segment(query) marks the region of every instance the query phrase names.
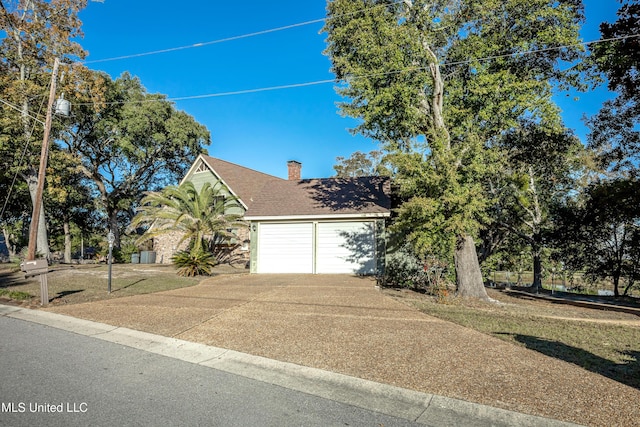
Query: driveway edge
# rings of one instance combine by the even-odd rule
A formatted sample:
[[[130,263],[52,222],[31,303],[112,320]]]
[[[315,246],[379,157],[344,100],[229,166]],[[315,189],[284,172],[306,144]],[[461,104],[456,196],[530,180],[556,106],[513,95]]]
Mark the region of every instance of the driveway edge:
[[[200,365],[350,405],[430,426],[442,425],[475,426],[567,427],[578,425],[551,419],[529,415],[460,400],[410,390],[323,370],[270,359],[230,350],[81,319],[54,313],[4,305],[0,305],[0,315],[47,326]]]

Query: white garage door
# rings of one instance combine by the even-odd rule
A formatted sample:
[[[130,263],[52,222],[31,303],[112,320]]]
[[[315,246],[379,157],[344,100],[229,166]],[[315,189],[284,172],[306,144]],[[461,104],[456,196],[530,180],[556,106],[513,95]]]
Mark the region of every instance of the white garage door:
[[[338,222],[336,223],[317,223],[317,232],[316,273],[322,273],[374,274],[376,269],[375,232],[374,222]]]
[[[257,273],[313,273],[313,223],[273,224],[263,223],[259,224]]]

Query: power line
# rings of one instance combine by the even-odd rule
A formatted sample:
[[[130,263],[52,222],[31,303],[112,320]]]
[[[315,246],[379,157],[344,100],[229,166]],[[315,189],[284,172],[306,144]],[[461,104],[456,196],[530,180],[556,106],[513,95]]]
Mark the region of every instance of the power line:
[[[7,193],[2,209],[0,211],[0,222],[2,221],[5,212],[19,173],[17,170],[13,178],[8,192]],[[31,143],[31,138],[35,129],[35,123],[34,123],[26,139],[25,145],[22,151],[18,166],[21,166],[26,156],[28,150]],[[43,98],[39,109],[38,114],[40,114],[44,105],[45,98]],[[0,101],[9,106],[13,108],[17,108],[17,107],[1,99]],[[27,116],[40,123],[44,125],[44,123],[38,119],[32,116],[27,114]]]
[[[579,46],[589,46],[589,45],[607,42],[619,41],[632,38],[640,37],[639,33],[638,34],[629,35],[606,39],[602,39],[566,45],[530,50],[528,51],[518,52],[489,56],[481,58],[474,58],[465,60],[442,64],[444,66],[451,66],[468,64],[474,61],[485,61],[510,57],[521,55],[526,55],[539,53]]]
[[[321,80],[302,83],[290,84],[278,86],[267,87],[235,91],[226,92],[182,97],[168,98],[167,101],[178,101],[195,99],[228,96],[238,95],[270,91],[287,89],[311,86],[336,82],[334,79],[327,79],[325,80]]]
[[[22,109],[2,99],[0,99],[0,102],[22,113],[23,111]],[[26,116],[44,125],[44,122],[38,118],[33,116],[29,114],[26,114]]]
[[[93,105],[97,104],[108,105],[112,105],[132,103],[143,103],[163,101],[178,101],[229,96],[239,95],[263,92],[296,88],[312,86],[331,83],[336,83],[335,79],[321,80],[266,87],[233,91],[178,97],[136,101],[129,101],[106,103],[78,103],[73,105]],[[440,66],[453,66],[469,64],[475,61],[482,62],[497,59],[534,54],[578,46],[586,46],[601,43],[619,41],[632,38],[640,37],[640,35],[627,35],[613,38],[596,40],[567,45],[544,48],[527,51],[509,53],[478,58],[473,58],[465,60],[445,63],[441,63]],[[357,76],[353,76],[354,78],[379,77],[426,69],[428,67],[418,67],[418,66],[400,70],[395,70],[383,73],[374,73]]]
[[[88,61],[83,61],[84,64],[89,64],[128,59],[165,53],[200,47],[248,38],[266,34],[308,25],[324,21],[324,19],[318,19],[299,23],[261,31],[215,40],[206,42],[196,43],[189,45],[141,53],[103,59]]]
[[[253,37],[300,27],[322,22],[327,20],[327,18],[316,19],[288,25],[259,31],[220,39],[205,42],[201,42],[183,46],[158,50],[102,59],[83,61],[79,61],[84,64],[90,64],[114,61],[134,58],[159,54],[201,47]],[[363,9],[333,17],[332,19],[351,15],[370,10],[381,5]],[[396,0],[387,4],[392,5],[402,2],[402,0]]]

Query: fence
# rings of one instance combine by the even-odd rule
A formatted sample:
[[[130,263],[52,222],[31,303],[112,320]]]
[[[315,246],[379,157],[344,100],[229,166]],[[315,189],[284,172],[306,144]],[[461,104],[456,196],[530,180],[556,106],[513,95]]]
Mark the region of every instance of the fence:
[[[545,271],[542,278],[542,285],[544,289],[590,294],[609,294],[613,295],[613,283],[609,280],[604,280],[590,281],[583,273],[553,272]],[[508,271],[492,271],[484,278],[499,286],[530,286],[533,281],[533,271],[514,272]],[[632,289],[629,294],[640,298],[640,290],[636,289]],[[624,289],[621,284],[619,291],[622,293]]]

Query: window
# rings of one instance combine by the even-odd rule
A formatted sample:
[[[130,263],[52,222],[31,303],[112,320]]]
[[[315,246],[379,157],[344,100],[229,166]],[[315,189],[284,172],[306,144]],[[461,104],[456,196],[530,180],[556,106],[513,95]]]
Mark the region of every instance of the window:
[[[203,163],[205,162],[200,162],[200,163],[197,167],[195,171],[195,173],[199,173],[208,171],[209,170],[205,164]]]

